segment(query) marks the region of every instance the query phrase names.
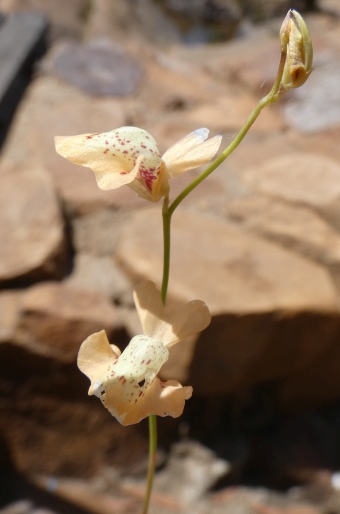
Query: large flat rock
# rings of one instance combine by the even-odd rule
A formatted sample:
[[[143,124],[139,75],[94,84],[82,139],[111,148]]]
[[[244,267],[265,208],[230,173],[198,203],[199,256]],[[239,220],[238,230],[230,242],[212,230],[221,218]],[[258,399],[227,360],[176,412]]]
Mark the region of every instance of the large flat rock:
[[[197,213],[178,210],[173,218],[171,270],[169,292],[169,300],[185,302],[200,298],[206,302],[213,315],[212,323],[201,335],[175,346],[162,372],[166,378],[176,378],[193,385],[195,392],[204,395],[225,394],[256,383],[287,376],[306,367],[318,358],[334,340],[338,333],[338,302],[335,288],[326,269],[288,250],[247,233],[231,223]],[[156,209],[147,209],[132,217],[118,244],[117,257],[133,279],[146,277],[159,284],[162,272],[162,240],[160,211]]]
[[[119,191],[102,191],[97,187],[94,175],[90,169],[75,165],[58,155],[55,150],[54,143],[54,135],[73,135],[88,132],[104,132],[126,124],[126,119],[122,105],[115,98],[91,98],[76,88],[51,77],[43,76],[33,82],[27,92],[25,98],[18,109],[0,160],[0,173],[2,168],[11,168],[17,166],[26,167],[28,162],[45,170],[53,180],[58,193],[69,210],[73,212],[86,212],[109,205],[118,206],[138,202],[137,196],[127,187]]]
[[[309,208],[284,202],[274,198],[261,195],[249,195],[235,200],[226,205],[228,216],[233,220],[241,224],[243,228],[277,242],[286,247],[294,250],[310,259],[318,261],[334,269],[340,270],[340,234],[317,213]]]
[[[84,253],[79,253],[76,257],[73,270],[69,277],[65,281],[65,282],[80,290],[97,292],[105,295],[120,305],[123,303],[129,305],[133,304],[131,284],[125,275],[117,265],[112,257],[104,256],[96,256]]]
[[[325,269],[281,247],[246,233],[231,223],[197,213],[191,213],[180,209],[173,215],[171,270],[169,295],[183,301],[189,301],[195,298],[204,299],[213,314],[236,313],[234,314],[269,312],[280,310],[298,311],[303,310],[327,311],[336,309],[337,301],[335,289]],[[118,258],[134,277],[146,277],[160,284],[162,274],[162,248],[161,215],[160,209],[144,209],[132,217],[118,244],[117,252]]]
[[[280,155],[264,161],[260,166],[251,166],[241,171],[241,176],[244,182],[255,191],[291,202],[308,206],[320,211],[332,221],[335,225],[340,226],[340,211],[339,207],[340,191],[340,162],[330,157],[310,152],[299,152],[295,151],[285,155]]]
[[[0,255],[0,282],[7,283],[20,280],[33,280],[45,278],[59,278],[65,271],[67,248],[64,230],[64,222],[52,182],[40,171],[36,169],[14,168],[3,170],[1,178],[0,201],[1,206],[0,215],[0,236],[1,240]]]
[[[64,362],[75,362],[80,345],[90,334],[105,329],[112,342],[120,346],[126,342],[117,310],[105,295],[98,293],[76,288],[70,284],[51,282],[45,282],[31,287],[24,293],[20,306],[20,314],[17,321],[12,342],[23,347],[28,351]]]
[[[131,426],[129,430],[119,424],[103,407],[98,399],[87,395],[89,381],[79,370],[75,363],[65,363],[33,353],[27,348],[11,344],[0,344],[0,390],[1,394],[0,415],[0,429],[15,468],[26,475],[43,474],[50,476],[67,476],[90,477],[106,466],[117,466],[130,472],[137,463],[143,466],[147,452],[147,436],[142,433],[139,426]]]
[[[91,333],[105,329],[111,341],[123,348],[127,342],[128,338],[120,323],[117,309],[105,295],[81,290],[71,285],[57,282],[46,282],[24,289],[0,291],[0,429],[16,469],[28,474],[91,476],[104,466],[115,465],[131,470],[137,462],[143,464],[147,450],[147,441],[138,426],[126,430],[104,409],[98,399],[87,395],[90,380],[77,369],[76,358],[81,342]]]

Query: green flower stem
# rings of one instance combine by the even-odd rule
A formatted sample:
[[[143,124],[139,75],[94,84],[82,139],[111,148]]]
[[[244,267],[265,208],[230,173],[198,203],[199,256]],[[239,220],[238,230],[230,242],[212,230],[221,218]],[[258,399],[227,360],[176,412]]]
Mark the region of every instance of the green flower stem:
[[[155,472],[156,462],[157,438],[157,417],[154,415],[150,415],[148,419],[149,419],[149,459],[148,463],[147,486],[144,501],[142,514],[147,514],[151,495],[154,476]]]
[[[157,417],[154,415],[149,415],[149,459],[148,463],[147,486],[144,501],[142,514],[147,514],[151,496],[156,464],[157,438]],[[167,195],[164,199],[162,214],[163,214],[163,246],[164,250],[163,255],[163,275],[161,291],[161,296],[162,302],[165,306],[169,279],[170,261],[170,235],[171,215],[168,214],[168,209],[169,199]]]
[[[165,305],[166,301],[168,287],[170,267],[170,244],[171,222],[171,218],[172,214],[169,211],[169,199],[167,195],[164,200],[162,212],[163,222],[163,274],[161,290],[161,296],[163,304]]]
[[[280,85],[286,57],[286,52],[284,49],[281,53],[280,63],[275,83],[270,92],[263,98],[258,103],[237,135],[231,143],[210,166],[184,189],[176,198],[167,209],[167,215],[170,219],[173,213],[178,206],[188,195],[192,191],[216,169],[237,147],[241,142],[251,127],[258,117],[264,107],[275,102],[283,95],[285,91],[280,89]]]
[[[257,118],[264,107],[277,101],[284,91],[279,91],[286,55],[285,50],[282,50],[280,63],[276,81],[270,93],[259,102],[238,134],[232,142],[212,164],[186,188],[182,191],[169,207],[169,199],[168,195],[164,197],[162,213],[163,221],[163,274],[161,290],[161,300],[165,306],[169,281],[170,263],[170,247],[171,221],[172,215],[177,207],[192,190],[196,187],[220,165],[232,152],[241,142],[254,122]],[[149,456],[147,480],[147,485],[142,514],[147,514],[149,506],[152,489],[156,463],[157,439],[157,419],[155,415],[149,415]]]

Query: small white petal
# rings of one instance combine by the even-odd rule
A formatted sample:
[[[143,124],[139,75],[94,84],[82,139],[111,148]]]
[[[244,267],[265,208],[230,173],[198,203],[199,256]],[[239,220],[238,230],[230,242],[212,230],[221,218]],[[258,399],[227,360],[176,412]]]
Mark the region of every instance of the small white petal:
[[[204,141],[208,138],[209,134],[209,130],[206,128],[199,128],[201,129],[196,129],[196,130],[192,132],[192,134],[200,138],[202,143]]]
[[[166,152],[161,159],[166,159],[166,167],[169,178],[172,178],[192,169],[199,167],[207,163],[216,155],[221,143],[222,136],[216,136],[202,142],[198,136],[195,136],[196,143],[189,149],[184,152],[179,152],[180,156],[175,156]]]

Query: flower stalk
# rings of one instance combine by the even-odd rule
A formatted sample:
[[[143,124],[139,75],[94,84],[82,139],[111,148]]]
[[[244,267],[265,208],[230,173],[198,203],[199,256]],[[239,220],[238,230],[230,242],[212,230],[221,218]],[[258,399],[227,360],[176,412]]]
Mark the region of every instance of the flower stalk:
[[[161,297],[163,305],[165,305],[169,280],[170,266],[170,240],[171,218],[171,214],[169,215],[168,210],[169,198],[168,195],[164,197],[162,213],[163,219],[163,273],[161,291]],[[149,415],[149,457],[148,464],[147,481],[142,514],[147,514],[150,501],[156,466],[157,440],[157,417],[154,415]]]
[[[182,414],[185,402],[192,396],[192,386],[183,386],[175,380],[162,381],[157,374],[169,356],[168,348],[190,335],[205,329],[210,323],[211,317],[207,307],[200,299],[190,302],[177,311],[172,311],[166,304],[170,272],[171,220],[174,212],[181,202],[223,162],[239,145],[264,108],[278,100],[289,89],[299,87],[307,80],[312,70],[313,50],[308,28],[300,14],[290,9],[280,29],[281,56],[275,81],[271,91],[260,100],[235,138],[219,156],[170,203],[169,198],[170,180],[186,172],[211,162],[219,148],[222,136],[208,138],[209,130],[205,128],[195,130],[173,145],[162,156],[154,138],[145,130],[135,127],[121,127],[105,133],[82,134],[77,136],[57,136],[55,140],[57,152],[73,163],[92,168],[99,188],[105,190],[115,189],[124,185],[129,187],[145,200],[156,203],[163,198],[162,216],[163,224],[163,274],[160,292],[151,281],[145,281],[138,285],[134,292],[134,300],[144,333],[134,337],[122,353],[118,347],[110,344],[104,331],[90,335],[81,345],[78,357],[78,367],[91,381],[89,395],[96,395],[113,416],[123,425],[138,423],[144,418],[149,417],[149,456],[147,482],[142,514],[147,514],[149,507],[156,466],[157,438],[157,415],[178,417]]]
[[[147,478],[147,483],[145,495],[144,499],[143,508],[142,514],[147,514],[149,506],[154,478],[156,465],[157,439],[157,417],[154,415],[149,415],[149,456]]]
[[[169,204],[168,192],[164,197],[162,212],[163,224],[163,272],[161,294],[163,304],[165,306],[169,281],[170,267],[171,223],[172,216],[175,210],[186,197],[218,167],[240,144],[264,108],[280,99],[283,94],[291,87],[298,87],[306,81],[312,70],[312,47],[307,26],[301,16],[295,11],[290,10],[283,23],[280,34],[281,42],[281,52],[279,65],[274,85],[268,94],[260,100],[237,135],[224,151],[195,179]],[[142,514],[147,514],[155,470],[157,443],[157,421],[155,416],[149,416],[149,433],[150,441],[149,460],[146,492]],[[300,58],[298,66],[291,55],[299,51],[304,58],[304,64]]]

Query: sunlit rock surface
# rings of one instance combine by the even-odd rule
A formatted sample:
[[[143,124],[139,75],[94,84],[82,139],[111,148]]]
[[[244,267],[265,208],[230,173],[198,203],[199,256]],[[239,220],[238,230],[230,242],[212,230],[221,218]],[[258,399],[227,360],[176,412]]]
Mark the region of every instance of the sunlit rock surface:
[[[138,329],[130,295],[135,282],[143,276],[161,282],[161,205],[152,210],[128,188],[104,192],[97,188],[92,171],[71,164],[54,152],[53,136],[107,131],[123,125],[137,125],[149,131],[159,143],[161,152],[192,130],[207,126],[213,136],[222,133],[224,147],[230,143],[256,103],[270,89],[279,59],[278,31],[282,19],[258,27],[241,23],[237,39],[212,45],[182,45],[183,31],[151,0],[140,2],[132,13],[132,2],[103,0],[75,1],[5,0],[0,7],[5,13],[17,8],[41,8],[51,20],[53,44],[18,107],[0,156],[0,257],[0,429],[10,449],[14,465],[26,473],[81,477],[96,476],[110,465],[140,477],[146,468],[147,438],[145,426],[122,429],[94,398],[87,398],[88,380],[76,369],[75,359],[80,343],[90,333],[105,328],[111,341],[123,348]],[[213,320],[206,332],[175,347],[162,373],[194,386],[194,395],[178,423],[165,419],[160,431],[166,450],[178,435],[202,438],[229,462],[235,482],[255,468],[257,481],[264,475],[277,489],[310,479],[320,493],[332,485],[329,469],[338,469],[331,441],[337,441],[336,424],[328,421],[339,417],[335,406],[329,419],[322,414],[289,418],[280,423],[282,412],[322,407],[340,398],[339,247],[340,120],[338,114],[338,88],[339,20],[323,12],[307,16],[315,47],[316,67],[305,87],[265,110],[234,154],[187,198],[174,217],[169,302],[203,299],[212,310]],[[66,74],[58,77],[52,63],[69,36],[86,52],[93,39],[102,38],[141,70],[123,96],[100,97],[71,84]],[[258,510],[251,492],[236,490],[212,494],[210,503],[197,505],[196,513],[217,512],[287,510],[263,493]],[[198,174],[194,171],[172,182],[171,199]],[[154,510],[179,508],[162,495]],[[129,494],[140,499],[143,487],[130,485]],[[324,9],[338,9],[335,0],[321,2]],[[99,90],[105,86],[106,73],[99,74]],[[307,513],[319,514],[319,506],[308,506]],[[117,475],[101,489],[118,482]],[[320,478],[319,469],[326,470],[326,477]]]

